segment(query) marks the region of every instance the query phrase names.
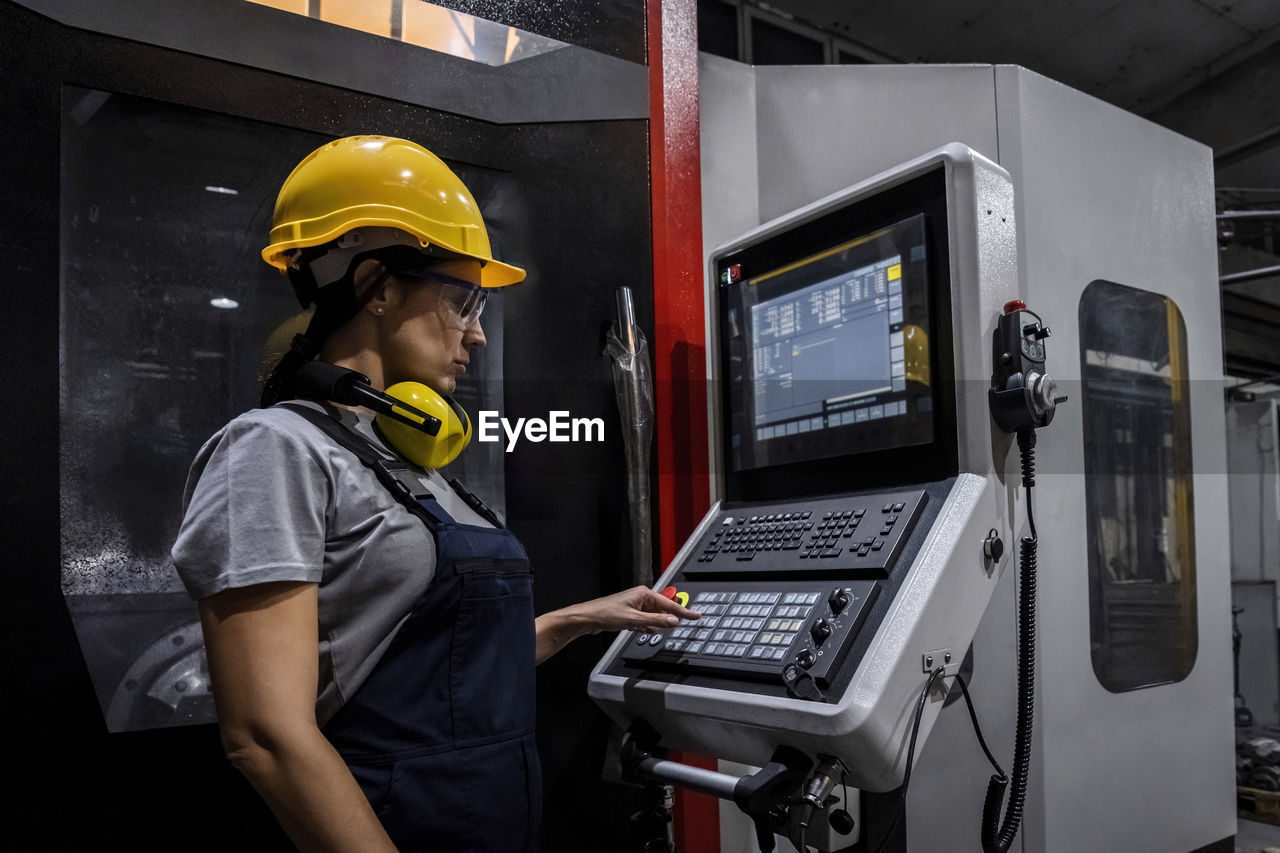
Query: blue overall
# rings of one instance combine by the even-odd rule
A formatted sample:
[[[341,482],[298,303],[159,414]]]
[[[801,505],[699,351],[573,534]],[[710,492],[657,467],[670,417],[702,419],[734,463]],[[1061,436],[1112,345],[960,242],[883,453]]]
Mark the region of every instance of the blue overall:
[[[541,775],[535,743],[535,636],[530,565],[523,547],[509,530],[458,524],[431,497],[418,500],[437,545],[436,573],[425,593],[418,599],[369,678],[324,727],[324,733],[344,758],[392,840],[403,853],[517,853],[537,850],[541,807]]]

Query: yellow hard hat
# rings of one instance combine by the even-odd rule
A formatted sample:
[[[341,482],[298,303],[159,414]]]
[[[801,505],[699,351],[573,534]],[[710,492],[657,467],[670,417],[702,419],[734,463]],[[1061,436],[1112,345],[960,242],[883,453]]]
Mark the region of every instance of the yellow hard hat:
[[[384,136],[351,136],[330,142],[308,155],[287,177],[276,200],[269,245],[262,251],[263,260],[284,272],[290,267],[290,251],[322,246],[360,228],[388,228],[406,232],[406,239],[415,239],[423,251],[435,247],[447,253],[481,261],[481,287],[499,287],[523,281],[525,270],[495,260],[482,214],[469,190],[441,159],[412,141]]]

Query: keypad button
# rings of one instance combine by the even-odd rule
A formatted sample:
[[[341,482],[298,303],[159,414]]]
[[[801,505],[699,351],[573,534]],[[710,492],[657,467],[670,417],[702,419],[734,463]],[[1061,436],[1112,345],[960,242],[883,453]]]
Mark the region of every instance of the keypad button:
[[[881,551],[885,543],[882,540],[878,540],[871,546],[873,551]]]
[[[891,525],[897,522],[900,516],[895,515],[891,515],[885,519],[885,523]]]
[[[885,504],[882,509],[882,513],[888,514],[893,511],[893,504]]]
[[[904,511],[905,507],[905,503],[900,502],[894,504],[892,508],[893,512],[900,512]]]
[[[889,536],[892,532],[892,528],[887,526],[880,529],[880,536]]]

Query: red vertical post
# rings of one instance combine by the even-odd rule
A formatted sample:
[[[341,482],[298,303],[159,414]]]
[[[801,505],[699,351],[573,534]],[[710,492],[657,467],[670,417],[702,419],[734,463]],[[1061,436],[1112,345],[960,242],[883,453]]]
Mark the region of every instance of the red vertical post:
[[[700,184],[700,156],[696,0],[646,0],[648,59],[650,90],[650,161],[655,322],[656,432],[658,472],[659,553],[666,566],[709,507],[708,450]],[[720,853],[718,803],[713,797],[678,790],[674,809],[679,853]],[[673,759],[714,769],[714,760],[682,753]]]

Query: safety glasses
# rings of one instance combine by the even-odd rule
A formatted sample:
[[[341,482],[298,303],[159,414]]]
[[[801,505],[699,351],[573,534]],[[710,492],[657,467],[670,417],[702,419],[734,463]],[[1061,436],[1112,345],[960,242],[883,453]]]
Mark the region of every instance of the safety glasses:
[[[448,319],[457,321],[464,330],[478,323],[488,298],[488,292],[474,283],[442,273],[432,265],[408,264],[396,264],[394,258],[383,258],[390,272],[398,278],[437,283],[440,288],[440,305]],[[420,255],[415,258],[420,260]]]
[[[488,298],[488,294],[483,288],[461,280],[438,274],[428,276],[428,280],[436,280],[440,285],[440,303],[448,313],[456,317],[461,323],[463,328],[468,328],[478,323]]]

